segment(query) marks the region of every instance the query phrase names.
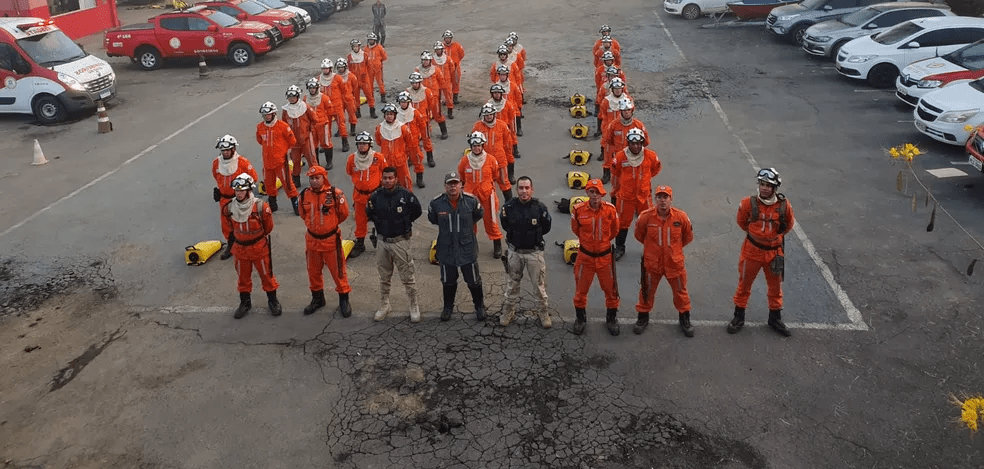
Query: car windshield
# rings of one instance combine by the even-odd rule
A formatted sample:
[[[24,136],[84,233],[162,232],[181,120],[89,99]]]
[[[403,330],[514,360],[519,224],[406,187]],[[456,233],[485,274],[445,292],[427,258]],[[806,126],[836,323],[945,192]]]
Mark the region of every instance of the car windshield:
[[[897,43],[923,30],[923,28],[909,21],[907,21],[875,35],[871,38],[877,43],[884,45],[888,45]]]
[[[69,63],[88,56],[83,50],[60,30],[50,32],[16,40],[18,45],[34,62],[44,67],[51,67],[62,64]]]
[[[984,93],[984,78],[970,82],[969,84],[970,86],[979,92],[980,92]]]
[[[950,62],[963,67],[969,70],[979,70],[984,69],[984,41],[980,41],[941,57]]]
[[[273,8],[280,9],[285,8],[289,5],[280,0],[259,0],[261,4],[268,6],[269,8]]]
[[[829,0],[805,0],[799,4],[807,10],[816,9],[825,4]]]
[[[270,9],[254,1],[241,2],[238,6],[242,9],[248,13],[252,15],[260,14]]]
[[[214,10],[203,10],[202,12],[210,19],[222,27],[228,27],[233,26],[240,23],[238,20],[220,11]]]
[[[880,10],[872,8],[865,8],[845,16],[840,21],[851,26],[860,26],[882,12]]]

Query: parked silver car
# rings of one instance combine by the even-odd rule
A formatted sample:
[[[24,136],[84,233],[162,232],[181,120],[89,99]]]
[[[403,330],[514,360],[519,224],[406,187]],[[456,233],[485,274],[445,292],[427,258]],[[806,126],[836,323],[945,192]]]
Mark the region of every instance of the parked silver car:
[[[809,27],[806,31],[803,42],[803,48],[808,54],[827,57],[835,57],[840,48],[849,41],[856,38],[877,33],[902,22],[917,18],[941,16],[954,16],[948,5],[923,2],[891,2],[869,6],[838,19],[825,21]]]

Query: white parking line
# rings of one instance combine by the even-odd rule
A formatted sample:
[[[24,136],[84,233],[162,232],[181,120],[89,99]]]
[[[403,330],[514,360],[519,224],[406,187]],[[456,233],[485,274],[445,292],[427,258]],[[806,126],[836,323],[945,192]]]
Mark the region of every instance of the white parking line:
[[[944,168],[930,169],[926,171],[937,178],[945,178],[967,176],[967,173],[959,169],[955,168]]]
[[[895,90],[887,89],[855,89],[854,92],[859,93],[895,93]]]
[[[794,226],[794,232],[803,245],[806,251],[817,267],[847,314],[851,323],[849,328],[838,324],[815,324],[815,329],[869,330],[860,312],[855,306],[846,293],[833,277],[832,273],[828,267],[819,255],[814,246],[802,228],[802,224],[798,222]],[[708,84],[699,73],[695,72],[696,78],[704,92],[731,134],[737,140],[742,151],[750,165],[756,170],[761,168],[741,138],[733,129],[725,112],[711,92]],[[688,60],[659,15],[658,11],[654,11],[654,15],[665,33],[683,60]]]

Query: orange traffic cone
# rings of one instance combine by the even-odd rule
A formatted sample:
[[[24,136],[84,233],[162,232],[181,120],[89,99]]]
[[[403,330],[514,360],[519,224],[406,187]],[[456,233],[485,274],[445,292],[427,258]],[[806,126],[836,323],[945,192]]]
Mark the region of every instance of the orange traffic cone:
[[[200,55],[199,60],[199,74],[200,78],[207,78],[209,74],[209,70],[206,64],[204,55]]]
[[[43,154],[39,143],[36,138],[34,141],[34,150],[33,161],[32,165],[37,166],[47,164],[48,162]]]
[[[113,131],[113,127],[108,117],[104,103],[100,100],[101,101],[97,101],[98,125],[98,133],[107,133]]]

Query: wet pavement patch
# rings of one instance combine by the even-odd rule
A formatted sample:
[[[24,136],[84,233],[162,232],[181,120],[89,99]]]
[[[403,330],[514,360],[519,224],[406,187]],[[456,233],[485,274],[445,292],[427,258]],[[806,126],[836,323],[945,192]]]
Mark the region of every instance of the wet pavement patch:
[[[75,379],[83,369],[105,350],[110,344],[124,335],[127,332],[117,329],[109,335],[109,337],[99,345],[93,344],[89,346],[87,350],[73,360],[65,367],[59,370],[52,379],[51,385],[49,392],[57,391]]]
[[[67,293],[82,287],[89,287],[104,300],[114,299],[119,294],[112,278],[112,269],[106,261],[93,257],[24,259],[8,257],[0,260],[0,315],[27,313],[37,309],[47,300],[59,294]]]

